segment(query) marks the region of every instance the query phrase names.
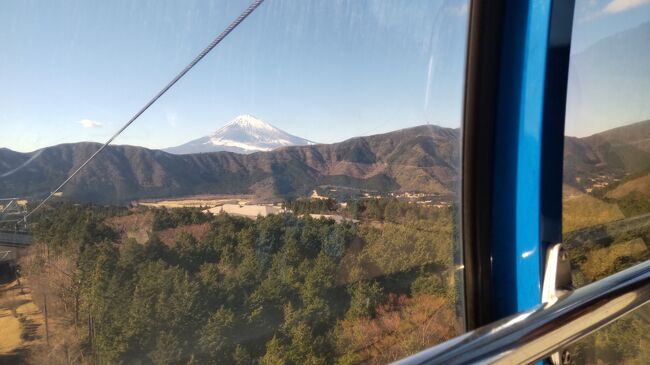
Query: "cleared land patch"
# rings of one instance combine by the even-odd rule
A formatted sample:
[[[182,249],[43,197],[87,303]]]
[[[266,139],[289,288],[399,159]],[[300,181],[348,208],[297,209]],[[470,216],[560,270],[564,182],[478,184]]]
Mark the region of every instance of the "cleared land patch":
[[[625,182],[606,194],[606,197],[611,198],[618,199],[622,198],[628,194],[634,192],[638,192],[646,195],[650,195],[650,174],[644,176]]]
[[[42,315],[39,309],[32,300],[31,291],[27,288],[20,289],[16,281],[0,286],[0,363],[13,361],[19,363],[27,348],[40,341],[43,321]]]
[[[625,218],[624,214],[616,204],[606,202],[583,193],[575,193],[563,200],[563,232],[569,232],[583,228],[606,223]]]

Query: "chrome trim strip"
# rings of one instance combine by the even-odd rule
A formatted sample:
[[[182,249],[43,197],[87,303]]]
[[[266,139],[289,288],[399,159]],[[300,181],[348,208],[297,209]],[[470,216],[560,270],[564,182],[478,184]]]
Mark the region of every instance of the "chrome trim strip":
[[[400,365],[425,364],[521,364],[530,363],[548,356],[559,348],[564,347],[576,341],[645,304],[650,302],[650,260],[576,290],[551,305],[542,304],[528,311],[517,314],[465,334],[394,363]]]

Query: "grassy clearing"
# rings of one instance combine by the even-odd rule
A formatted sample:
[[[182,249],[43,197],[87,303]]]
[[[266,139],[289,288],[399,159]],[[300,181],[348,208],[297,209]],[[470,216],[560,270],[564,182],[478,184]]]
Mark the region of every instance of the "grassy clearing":
[[[594,281],[605,277],[619,271],[619,263],[632,262],[636,262],[647,253],[647,248],[645,242],[641,239],[635,239],[630,241],[614,244],[610,246],[593,250],[587,253],[587,261],[581,265],[581,270],[590,281]]]
[[[563,200],[563,232],[569,232],[583,228],[606,223],[621,219],[625,217],[617,204],[609,203],[583,193],[574,193]]]
[[[18,318],[14,317],[12,311],[6,308],[0,308],[0,355],[5,355],[10,354],[19,348],[22,342],[21,337],[21,327]]]

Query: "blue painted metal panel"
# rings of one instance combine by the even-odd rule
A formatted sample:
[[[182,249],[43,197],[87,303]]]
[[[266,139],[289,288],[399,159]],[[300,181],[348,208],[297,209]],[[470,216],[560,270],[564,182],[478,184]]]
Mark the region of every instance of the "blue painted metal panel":
[[[543,253],[541,236],[542,146],[546,65],[552,5],[552,0],[513,0],[506,3],[500,77],[501,86],[498,115],[495,128],[495,164],[493,202],[492,263],[495,318],[500,318],[529,308],[540,303]]]
[[[517,311],[523,311],[539,303],[541,296],[542,261],[541,232],[540,228],[541,218],[540,213],[541,186],[542,132],[544,101],[544,91],[551,6],[551,0],[534,0],[529,3],[528,23],[524,48],[522,89],[520,102],[519,131],[518,139],[516,229]]]

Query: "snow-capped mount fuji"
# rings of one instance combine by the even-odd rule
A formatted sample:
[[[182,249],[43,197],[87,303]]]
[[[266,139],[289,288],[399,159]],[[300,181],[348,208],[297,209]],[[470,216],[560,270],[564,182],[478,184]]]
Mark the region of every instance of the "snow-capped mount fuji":
[[[303,145],[312,145],[314,142],[289,134],[266,122],[251,115],[246,114],[238,116],[219,129],[211,135],[200,138],[178,146],[165,149],[163,150],[167,152],[177,154],[187,154],[226,151],[246,154],[261,151],[270,151],[277,148],[286,146]]]

